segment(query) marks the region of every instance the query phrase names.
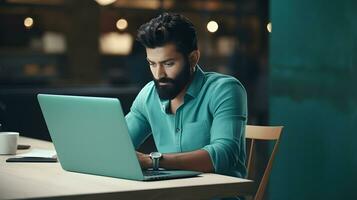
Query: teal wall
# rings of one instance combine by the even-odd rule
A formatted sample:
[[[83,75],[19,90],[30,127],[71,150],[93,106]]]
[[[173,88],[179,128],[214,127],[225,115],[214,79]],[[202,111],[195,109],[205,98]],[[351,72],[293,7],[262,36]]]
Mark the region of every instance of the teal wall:
[[[284,125],[285,127],[280,148],[274,165],[269,188],[269,199],[277,200],[296,199],[357,199],[357,39],[357,0],[334,0],[330,1],[322,0],[271,0],[270,14],[273,28],[270,38],[270,124]]]

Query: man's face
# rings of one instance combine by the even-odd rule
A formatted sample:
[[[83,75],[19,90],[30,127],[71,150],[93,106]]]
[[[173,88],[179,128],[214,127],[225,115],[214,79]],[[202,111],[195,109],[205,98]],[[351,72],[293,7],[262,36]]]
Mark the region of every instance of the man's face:
[[[161,47],[151,48],[146,48],[147,58],[153,77],[155,83],[156,89],[160,98],[164,100],[170,100],[175,98],[185,87],[189,81],[191,76],[191,72],[189,64],[188,59],[184,57],[181,53],[177,52],[175,45],[170,43],[165,45]]]

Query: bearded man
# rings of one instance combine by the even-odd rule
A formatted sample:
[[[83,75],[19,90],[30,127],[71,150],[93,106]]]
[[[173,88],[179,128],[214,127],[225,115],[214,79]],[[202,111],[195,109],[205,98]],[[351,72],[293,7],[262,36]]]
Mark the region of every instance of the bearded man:
[[[247,97],[245,89],[237,79],[230,76],[212,72],[204,72],[198,64],[200,53],[197,46],[197,39],[195,27],[187,18],[179,14],[163,13],[140,27],[136,38],[146,49],[147,60],[154,80],[145,85],[136,98],[126,118],[130,135],[136,149],[152,134],[158,151],[150,154],[137,153],[142,169],[152,168],[156,170],[159,168],[188,170],[204,172],[209,172],[238,177],[246,177],[245,156],[245,128],[247,120]]]

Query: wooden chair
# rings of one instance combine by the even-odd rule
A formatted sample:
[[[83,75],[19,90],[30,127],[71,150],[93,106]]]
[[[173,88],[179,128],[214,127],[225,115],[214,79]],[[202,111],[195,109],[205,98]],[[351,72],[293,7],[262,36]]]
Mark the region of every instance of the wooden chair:
[[[246,138],[248,143],[250,139],[250,146],[248,156],[247,166],[248,178],[251,178],[252,170],[252,161],[254,157],[254,148],[256,140],[276,141],[275,142],[275,144],[269,159],[256,193],[254,197],[254,200],[259,200],[263,199],[265,191],[269,178],[274,158],[277,151],[280,139],[280,136],[282,132],[283,126],[259,126],[247,125],[246,128]]]

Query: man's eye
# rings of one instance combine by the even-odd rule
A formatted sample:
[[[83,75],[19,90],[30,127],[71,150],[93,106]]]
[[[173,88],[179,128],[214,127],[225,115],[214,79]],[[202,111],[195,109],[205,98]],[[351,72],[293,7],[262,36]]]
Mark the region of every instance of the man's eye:
[[[156,65],[153,63],[148,63],[150,67],[154,67]]]
[[[172,62],[168,63],[165,63],[164,65],[169,67],[174,65],[174,63]]]

